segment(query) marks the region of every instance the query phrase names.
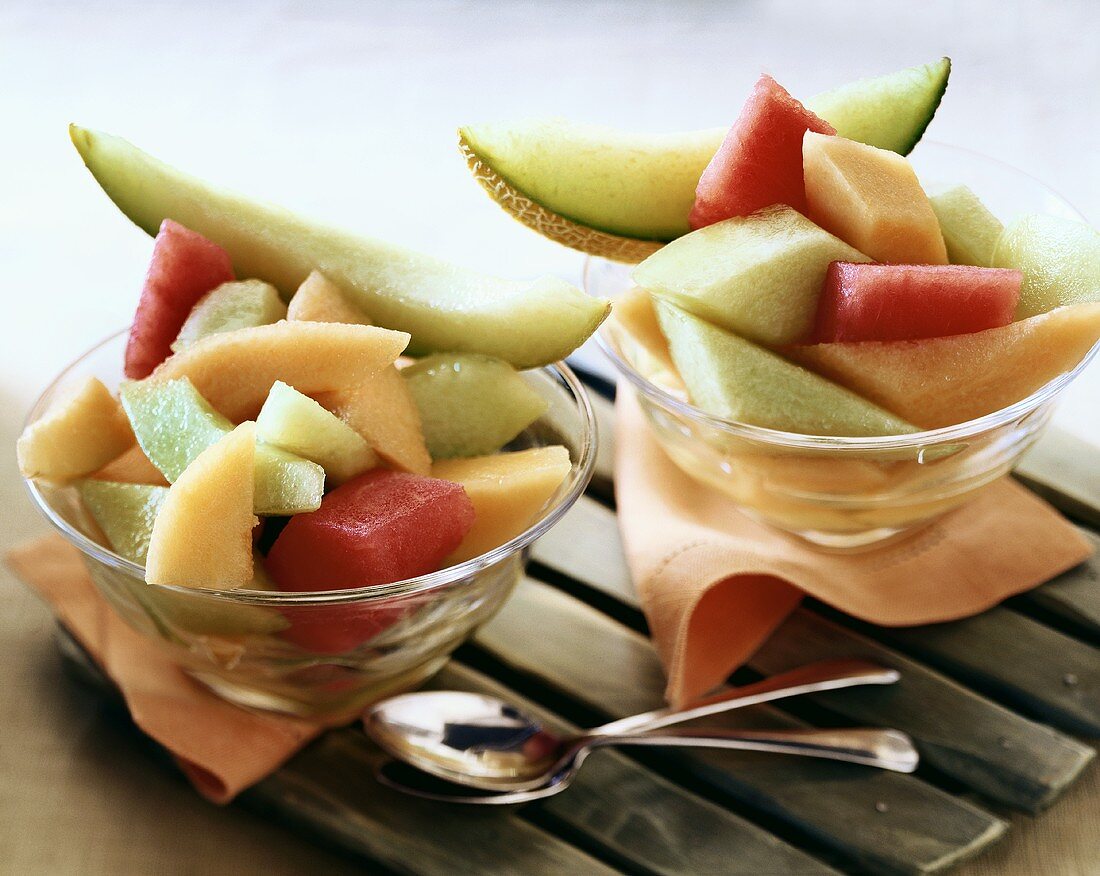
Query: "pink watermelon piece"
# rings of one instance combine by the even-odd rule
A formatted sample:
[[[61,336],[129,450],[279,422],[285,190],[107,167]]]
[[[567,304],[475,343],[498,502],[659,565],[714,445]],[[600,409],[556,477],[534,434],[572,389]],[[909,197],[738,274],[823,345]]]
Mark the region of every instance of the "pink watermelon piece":
[[[224,249],[197,233],[170,219],[164,219],[154,242],[153,253],[130,332],[125,355],[125,375],[132,379],[141,379],[147,376],[171,354],[170,349],[190,311],[201,297],[221,284],[235,279],[230,257]]]
[[[832,126],[808,110],[771,77],[765,74],[757,82],[753,91],[717,152],[704,171],[697,186],[696,199],[689,218],[691,228],[697,229],[728,218],[747,215],[761,208],[775,204],[785,204],[803,213],[806,209],[802,146],[804,134],[809,131],[830,135],[837,133]]]
[[[402,472],[374,469],[346,483],[324,496],[319,510],[294,516],[280,533],[267,556],[266,569],[282,591],[316,591],[364,587],[385,584],[433,572],[441,568],[446,557],[455,550],[473,525],[475,511],[461,484]],[[281,635],[307,649],[323,653],[339,653],[366,641],[412,611],[417,603],[407,598],[375,604],[291,607],[283,611],[292,626]]]
[[[914,340],[974,333],[1007,325],[1012,322],[1021,288],[1021,271],[956,265],[892,265],[834,262],[829,267],[820,297],[815,334],[815,342],[839,342]]]

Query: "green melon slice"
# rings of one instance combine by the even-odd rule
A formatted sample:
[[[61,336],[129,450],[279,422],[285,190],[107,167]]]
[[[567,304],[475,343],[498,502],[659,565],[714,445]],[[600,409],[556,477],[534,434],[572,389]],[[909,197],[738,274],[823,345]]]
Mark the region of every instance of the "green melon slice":
[[[268,283],[255,279],[225,283],[205,295],[195,306],[184,323],[176,340],[172,345],[173,353],[185,348],[207,335],[244,328],[270,324],[286,318],[288,308],[282,301],[277,290]]]
[[[419,410],[426,444],[433,459],[479,456],[494,453],[547,411],[547,401],[531,388],[515,370],[505,362],[482,356],[437,354],[423,359],[403,370],[402,374]]]
[[[960,185],[939,194],[930,197],[930,203],[939,223],[949,260],[952,264],[989,267],[992,262],[994,249],[1003,230],[1003,225],[968,187]]]
[[[86,480],[80,484],[81,499],[108,541],[108,545],[116,554],[143,566],[148,553],[150,537],[154,520],[168,492],[167,487],[93,480]]]
[[[992,266],[1019,269],[1023,272],[1023,282],[1016,317],[1018,321],[1062,306],[1100,300],[1100,232],[1082,222],[1041,214],[1021,216],[1006,228],[994,250]]]
[[[813,435],[860,437],[904,434],[916,431],[913,426],[861,397],[738,336],[713,325],[669,303],[659,300],[656,305],[660,323],[669,341],[673,359],[687,387],[692,403],[709,413],[729,420],[783,431]]]
[[[835,127],[839,136],[906,155],[916,146],[933,118],[947,88],[951,67],[950,59],[945,57],[935,62],[908,68],[875,78],[862,79],[815,96],[804,102],[806,107]]]
[[[71,138],[89,170],[121,211],[146,232],[154,235],[164,218],[171,218],[222,246],[231,255],[237,275],[272,282],[287,300],[314,269],[319,270],[380,326],[409,332],[413,338],[410,353],[450,350],[494,355],[520,367],[537,367],[565,358],[593,333],[609,312],[609,302],[589,296],[567,282],[547,275],[527,283],[482,275],[409,250],[314,223],[282,209],[224,191],[170,167],[120,138],[70,125]]]

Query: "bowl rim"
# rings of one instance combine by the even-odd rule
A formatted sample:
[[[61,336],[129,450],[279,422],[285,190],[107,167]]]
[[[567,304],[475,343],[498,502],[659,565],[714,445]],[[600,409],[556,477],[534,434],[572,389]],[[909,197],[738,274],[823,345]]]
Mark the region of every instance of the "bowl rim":
[[[507,542],[481,555],[427,574],[387,584],[334,590],[277,592],[241,588],[233,590],[198,588],[144,583],[148,586],[191,596],[235,603],[275,607],[293,605],[326,605],[373,602],[421,594],[461,580],[486,569],[521,551],[555,525],[583,493],[592,477],[595,465],[598,425],[586,388],[564,361],[560,361],[531,370],[544,373],[570,393],[578,408],[582,427],[578,457],[564,486],[559,488],[555,500],[533,524]],[[113,569],[145,581],[145,567],[120,556],[74,527],[54,510],[34,478],[22,477],[24,484],[34,504],[52,526],[84,554]],[[67,380],[72,370],[129,331],[125,328],[98,342],[66,366],[37,397],[24,421],[24,428],[43,414],[45,400]]]
[[[733,436],[766,444],[799,449],[864,452],[906,449],[967,439],[1017,420],[1057,397],[1100,353],[1100,341],[1096,342],[1073,368],[1059,375],[1026,397],[994,412],[954,425],[898,435],[860,437],[811,435],[762,427],[713,415],[683,400],[641,374],[619,350],[612,334],[615,328],[609,319],[596,333],[597,343],[619,373],[626,377],[632,385],[655,403],[680,415]],[[1085,216],[1067,200],[1036,177],[1005,162],[971,149],[937,141],[922,141],[921,145],[961,153],[1028,179],[1084,222]],[[592,285],[591,274],[594,265],[612,263],[607,259],[587,254],[582,270],[582,287],[591,294]]]

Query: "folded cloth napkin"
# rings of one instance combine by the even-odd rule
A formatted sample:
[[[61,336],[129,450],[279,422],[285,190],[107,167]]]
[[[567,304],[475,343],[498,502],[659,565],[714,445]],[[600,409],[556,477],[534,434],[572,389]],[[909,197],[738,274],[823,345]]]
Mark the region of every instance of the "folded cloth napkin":
[[[902,541],[858,554],[827,553],[746,517],[732,500],[685,475],[655,443],[633,394],[623,391],[617,404],[615,477],[618,513],[626,555],[654,640],[668,675],[667,699],[679,706],[709,691],[745,662],[808,594],[856,618],[886,626],[905,626],[946,621],[973,615],[1087,560],[1092,548],[1079,532],[1046,503],[1007,478],[982,491],[974,500]]]
[[[324,725],[290,717],[250,711],[228,703],[194,681],[155,644],[128,626],[109,606],[96,589],[84,565],[79,551],[58,535],[51,535],[15,548],[6,555],[9,567],[26,583],[35,589],[120,689],[136,725],[171,752],[181,768],[199,792],[216,803],[227,803],[241,791],[266,777],[324,729]]]

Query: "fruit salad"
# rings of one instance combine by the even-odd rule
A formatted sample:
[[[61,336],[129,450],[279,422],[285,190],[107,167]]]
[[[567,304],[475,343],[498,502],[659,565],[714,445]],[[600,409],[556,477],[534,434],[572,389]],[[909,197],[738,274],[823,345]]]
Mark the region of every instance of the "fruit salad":
[[[90,170],[122,212],[154,236],[152,258],[118,365],[124,375],[117,387],[87,373],[55,392],[18,440],[20,470],[44,492],[69,495],[81,531],[136,567],[142,586],[124,588],[159,633],[225,669],[248,664],[248,656],[268,654],[249,670],[303,705],[316,674],[294,680],[270,669],[272,649],[295,673],[339,660],[376,684],[421,668],[499,604],[520,573],[520,547],[496,551],[526,533],[577,486],[584,446],[563,422],[561,372],[544,368],[586,340],[607,313],[609,304],[551,277],[525,284],[481,276],[412,252],[314,225],[289,213],[230,194],[174,170],[116,138],[74,127],[72,138]],[[495,582],[492,592],[472,584],[445,613],[430,596],[371,600],[372,587],[383,594],[468,561],[476,562],[453,577]],[[445,621],[446,635],[421,635],[417,652],[398,660],[391,642],[407,647],[410,636],[395,629],[438,627]],[[303,602],[292,595],[360,591],[364,601]],[[120,588],[100,579],[105,570],[93,563],[93,574],[117,608]],[[202,591],[221,594],[221,602],[202,599]]]

